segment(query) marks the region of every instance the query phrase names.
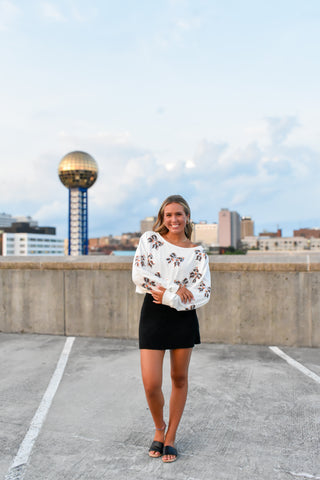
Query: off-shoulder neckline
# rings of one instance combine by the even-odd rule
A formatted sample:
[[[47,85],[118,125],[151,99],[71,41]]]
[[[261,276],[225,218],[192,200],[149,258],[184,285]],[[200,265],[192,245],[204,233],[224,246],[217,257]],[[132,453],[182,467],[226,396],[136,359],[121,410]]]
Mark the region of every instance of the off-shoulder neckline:
[[[187,250],[192,250],[200,247],[199,245],[192,247],[183,247],[172,243],[167,240],[161,235],[158,232],[154,232],[152,233],[156,233],[163,241],[169,245],[179,248],[181,248]]]

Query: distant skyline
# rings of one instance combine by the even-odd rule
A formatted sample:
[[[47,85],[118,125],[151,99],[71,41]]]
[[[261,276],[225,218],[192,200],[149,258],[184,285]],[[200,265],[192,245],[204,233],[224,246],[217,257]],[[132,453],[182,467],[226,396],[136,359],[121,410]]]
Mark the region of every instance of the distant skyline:
[[[319,64],[320,52],[320,4],[318,0],[244,1],[188,0],[129,1],[85,0],[28,1],[0,0],[1,105],[0,154],[1,170],[0,211],[14,215],[30,215],[41,224],[56,226],[58,236],[67,237],[67,192],[59,181],[57,170],[62,157],[72,150],[84,150],[94,157],[99,167],[99,179],[89,192],[89,237],[139,230],[141,218],[156,214],[161,202],[168,195],[178,193],[186,197],[191,207],[193,221],[217,222],[219,209],[226,208],[254,218],[256,234],[265,229],[274,231],[279,226],[285,235],[292,235],[293,228],[320,227],[320,209],[318,205],[320,154]]]

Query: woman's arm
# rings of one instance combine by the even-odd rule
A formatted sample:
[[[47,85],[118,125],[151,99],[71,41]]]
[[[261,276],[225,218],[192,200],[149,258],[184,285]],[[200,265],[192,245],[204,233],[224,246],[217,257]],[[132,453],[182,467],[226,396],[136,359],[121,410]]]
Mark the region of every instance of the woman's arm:
[[[180,311],[199,308],[209,302],[211,293],[211,281],[208,257],[201,250],[201,255],[199,255],[200,260],[195,262],[194,266],[188,274],[187,281],[185,285],[175,293],[168,291],[164,292],[162,299],[162,303]],[[193,298],[190,300],[191,294]],[[187,303],[185,301],[187,296]]]
[[[161,270],[161,265],[156,265],[155,258],[154,258],[147,239],[151,232],[146,232],[141,238],[135,254],[132,271],[132,280],[142,292],[151,293],[151,291],[160,287],[173,293],[174,293],[178,290],[179,286],[175,284],[169,285],[167,279],[162,278],[159,270]]]
[[[183,287],[179,287],[176,293],[180,298],[182,302],[182,303],[186,304],[194,299],[192,292],[188,290],[185,286],[181,286]],[[154,303],[161,304],[162,304],[163,296],[166,290],[162,286],[158,286],[156,290],[151,290],[151,295],[152,295],[154,299]]]

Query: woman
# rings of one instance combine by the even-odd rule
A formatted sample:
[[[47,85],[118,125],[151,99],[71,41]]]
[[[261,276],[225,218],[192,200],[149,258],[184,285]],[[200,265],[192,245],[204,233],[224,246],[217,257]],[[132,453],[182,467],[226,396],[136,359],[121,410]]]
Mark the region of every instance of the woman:
[[[186,201],[179,195],[174,195],[167,198],[161,205],[153,230],[142,234],[134,259],[132,277],[138,293],[146,293],[141,312],[139,331],[139,342],[142,376],[146,397],[155,425],[155,436],[149,450],[149,456],[157,458],[163,454],[162,459],[166,463],[176,461],[178,453],[174,446],[177,429],[186,403],[188,384],[188,369],[193,346],[200,343],[199,327],[196,310],[209,301],[211,288],[208,260],[202,247],[194,245],[191,241],[192,226],[190,222],[190,209]],[[168,429],[163,417],[164,399],[162,391],[162,371],[164,355],[166,349],[170,351],[172,390],[170,398]]]

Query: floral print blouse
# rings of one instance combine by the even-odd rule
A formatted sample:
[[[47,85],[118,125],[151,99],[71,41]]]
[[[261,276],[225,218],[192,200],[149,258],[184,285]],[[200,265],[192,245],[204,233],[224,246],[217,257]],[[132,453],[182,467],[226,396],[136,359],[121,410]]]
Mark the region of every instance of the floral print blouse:
[[[163,286],[166,290],[163,296],[162,304],[172,307],[179,311],[196,309],[206,304],[210,300],[211,286],[209,264],[207,256],[203,248],[199,246],[188,248],[177,246],[168,242],[159,234],[152,231],[148,231],[142,235],[134,257],[132,276],[133,281],[136,285],[136,293],[147,293],[159,286]],[[193,295],[194,299],[190,302],[184,304],[176,293],[179,287],[184,285]]]

